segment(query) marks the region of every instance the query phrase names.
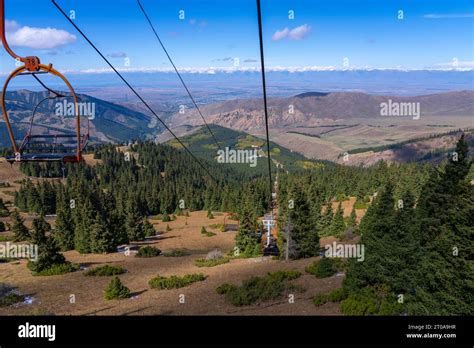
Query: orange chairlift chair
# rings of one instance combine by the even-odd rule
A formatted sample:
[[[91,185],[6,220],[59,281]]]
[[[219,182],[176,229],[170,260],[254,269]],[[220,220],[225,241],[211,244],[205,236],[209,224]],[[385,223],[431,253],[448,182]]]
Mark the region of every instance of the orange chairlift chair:
[[[87,123],[84,134],[81,134],[81,119],[78,104],[78,98],[73,88],[67,79],[59,72],[52,67],[52,64],[46,65],[40,63],[40,58],[33,56],[21,57],[14,53],[7,43],[5,32],[5,19],[4,0],[0,0],[0,36],[4,49],[16,60],[24,64],[17,68],[9,75],[4,84],[0,99],[1,108],[15,156],[7,156],[6,160],[11,163],[16,162],[51,162],[76,163],[81,161],[82,153],[89,139],[89,119],[87,119]],[[49,93],[48,97],[44,98],[37,104],[32,112],[29,127],[22,141],[18,144],[15,138],[6,107],[5,99],[8,86],[13,78],[25,75],[30,75],[46,89]],[[39,106],[44,102],[56,98],[71,98],[74,103],[75,116],[76,120],[76,128],[75,133],[53,134],[33,134],[34,117]],[[46,86],[38,77],[39,74],[51,74],[60,78],[69,89],[70,95],[67,95],[54,91]]]

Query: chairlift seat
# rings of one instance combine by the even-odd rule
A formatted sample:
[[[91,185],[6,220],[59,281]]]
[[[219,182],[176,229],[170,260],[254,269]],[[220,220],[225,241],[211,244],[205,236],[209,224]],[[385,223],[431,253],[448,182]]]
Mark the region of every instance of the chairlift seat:
[[[76,138],[77,136],[76,134],[68,133],[66,134],[30,134],[29,133],[28,138],[46,138],[44,139],[51,138]]]
[[[278,246],[274,244],[270,244],[269,246],[264,248],[263,253],[264,256],[279,256],[280,254],[280,252]]]
[[[31,154],[21,154],[21,162],[65,162],[63,163],[69,162],[73,162],[71,163],[77,162],[77,154],[75,153],[33,153]],[[6,159],[9,163],[17,162],[16,160],[16,156],[7,156]]]

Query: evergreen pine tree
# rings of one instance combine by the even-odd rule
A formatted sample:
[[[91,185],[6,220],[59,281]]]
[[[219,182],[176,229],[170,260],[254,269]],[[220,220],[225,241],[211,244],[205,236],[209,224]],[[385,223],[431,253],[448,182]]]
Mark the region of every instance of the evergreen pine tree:
[[[334,214],[331,201],[327,203],[325,212],[321,216],[321,217],[317,223],[317,227],[318,235],[321,236],[327,236],[331,234],[331,230],[330,229],[332,222],[334,218]]]
[[[37,261],[29,261],[28,266],[29,269],[34,272],[37,273],[48,269],[55,265],[67,263],[64,257],[60,252],[53,238],[49,237],[44,237],[43,242],[40,244],[38,246],[39,253]]]
[[[105,253],[115,251],[116,246],[114,242],[114,237],[112,232],[109,227],[104,224],[103,219],[98,214],[93,223],[90,227],[90,251],[93,253]]]
[[[335,214],[334,215],[330,228],[330,234],[338,238],[342,238],[345,231],[345,224],[343,214],[342,203],[339,203],[338,207]]]
[[[360,242],[364,246],[365,254],[364,262],[359,262],[351,258],[349,264],[349,269],[344,284],[352,291],[356,291],[367,286],[379,284],[388,284],[392,276],[392,263],[396,261],[390,257],[394,247],[392,239],[395,229],[395,215],[393,195],[393,186],[388,184],[377,197],[369,208],[363,222],[360,226],[362,236]]]
[[[14,240],[15,242],[26,241],[30,239],[31,238],[30,233],[28,229],[24,224],[24,220],[21,217],[18,211],[16,209],[12,212],[11,216],[12,222],[11,229],[14,234]]]
[[[357,220],[356,209],[353,207],[351,211],[351,213],[347,223],[347,226],[352,228],[355,229],[357,225]]]
[[[303,192],[299,185],[294,185],[292,191],[291,195],[290,195],[294,202],[294,208],[289,210],[289,214],[293,226],[292,239],[295,244],[296,251],[295,253],[297,257],[308,257],[317,256],[319,253],[319,236],[311,218],[311,211],[309,205]]]
[[[241,212],[239,215],[239,230],[236,236],[236,246],[240,251],[241,254],[248,255],[252,255],[259,246],[259,238],[256,232],[256,227],[257,221],[252,209],[249,203],[245,202]]]
[[[34,244],[41,245],[46,242],[46,233],[51,231],[51,227],[49,223],[46,222],[43,215],[40,216],[40,217],[33,220],[32,225],[31,238],[31,242]]]
[[[138,209],[137,204],[132,200],[127,201],[127,211],[125,219],[125,225],[128,237],[130,241],[140,241],[144,239],[145,235],[143,219]]]
[[[469,183],[468,174],[472,163],[468,157],[468,146],[463,134],[457,144],[455,153],[451,155],[443,171],[434,171],[422,191],[417,207],[417,211],[420,222],[420,236],[423,255],[418,272],[418,283],[416,287],[416,300],[410,308],[411,312],[417,314],[446,315],[474,315],[474,281],[474,268],[471,263],[474,256],[472,244],[474,237],[474,186]]]
[[[91,253],[90,244],[90,227],[94,220],[94,216],[92,215],[94,212],[93,206],[88,197],[83,197],[79,203],[82,201],[82,204],[76,204],[76,206],[73,210],[74,223],[75,227],[74,238],[74,249],[81,253]]]
[[[38,246],[38,252],[39,252],[37,260],[31,261],[28,262],[28,267],[33,273],[38,273],[48,269],[55,265],[66,263],[64,256],[60,253],[55,241],[51,236],[46,236],[46,233],[51,231],[51,227],[45,220],[43,216],[40,217],[33,220],[32,236],[31,241]]]
[[[57,214],[53,236],[55,240],[61,251],[66,251],[74,249],[74,237],[75,229],[74,222],[72,218],[71,209],[62,202],[59,202],[57,209]]]
[[[104,294],[105,299],[107,300],[118,299],[122,299],[129,298],[130,296],[130,290],[126,287],[123,285],[118,276],[114,276],[106,288]]]
[[[146,237],[151,237],[156,235],[156,232],[153,226],[154,225],[150,223],[146,217],[145,217],[143,221],[144,229],[144,233]]]

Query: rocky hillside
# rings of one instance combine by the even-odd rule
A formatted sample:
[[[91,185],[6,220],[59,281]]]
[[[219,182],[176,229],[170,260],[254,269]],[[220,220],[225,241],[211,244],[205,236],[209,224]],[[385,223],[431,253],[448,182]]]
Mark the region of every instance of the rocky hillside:
[[[94,113],[91,123],[91,137],[100,141],[127,141],[134,138],[144,137],[149,134],[153,134],[161,130],[155,123],[151,123],[151,118],[143,113],[106,101],[81,94],[79,98],[81,103],[85,103]],[[33,129],[36,134],[49,134],[74,132],[75,127],[75,117],[67,114],[64,116],[57,110],[64,109],[64,100],[70,101],[71,97],[46,100],[38,106],[34,124],[38,125]],[[6,99],[11,122],[17,136],[22,137],[29,124],[33,110],[39,102],[49,96],[48,92],[34,92],[25,90],[7,92]],[[10,146],[3,117],[0,117],[0,146]],[[148,128],[149,124],[154,124],[154,128]],[[84,117],[83,124],[87,121]]]
[[[402,97],[378,96],[361,93],[351,92],[326,93],[314,92],[305,93],[288,98],[270,98],[269,103],[269,119],[271,128],[296,127],[310,127],[318,125],[325,121],[344,120],[355,118],[380,118],[381,103],[395,102],[412,103],[420,103],[420,109],[421,117],[428,116],[465,116],[474,115],[474,91],[459,91],[412,97]],[[202,106],[201,109],[208,122],[234,129],[243,130],[262,129],[264,124],[263,100],[259,99],[237,99],[209,105]],[[203,122],[194,109],[188,109],[182,114],[177,113],[172,116],[173,125],[197,125]]]

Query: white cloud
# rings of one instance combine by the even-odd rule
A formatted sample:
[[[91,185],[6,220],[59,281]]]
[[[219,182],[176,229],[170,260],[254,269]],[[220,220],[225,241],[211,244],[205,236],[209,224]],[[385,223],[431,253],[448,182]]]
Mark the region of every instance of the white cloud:
[[[76,41],[76,36],[71,34],[66,31],[49,27],[45,28],[41,28],[25,26],[20,26],[16,21],[10,20],[6,20],[5,26],[8,43],[12,46],[22,46],[37,49],[52,49]]]
[[[6,32],[9,32],[17,30],[19,27],[19,26],[17,22],[13,20],[7,20],[9,19],[5,20],[5,28]]]
[[[289,30],[287,27],[280,31],[277,30],[274,34],[273,33],[272,40],[277,41],[285,38],[288,37]]]
[[[196,25],[202,28],[206,27],[208,24],[209,23],[205,20],[198,20],[194,18],[189,20],[189,24],[193,26]]]
[[[420,68],[388,67],[379,67],[361,66],[349,68],[350,69],[332,66],[274,66],[266,67],[266,72],[304,73],[317,72],[331,72],[354,71],[401,71],[405,72],[418,71],[449,71],[470,72],[474,71],[474,61],[462,67],[453,68],[452,66],[445,66],[442,64],[430,67]],[[179,71],[184,74],[229,74],[241,72],[247,72],[260,73],[260,67],[244,67],[242,66],[238,68],[232,67],[194,67],[180,68]],[[142,67],[138,68],[117,68],[117,71],[124,73],[167,73],[174,74],[174,70],[171,68]],[[112,69],[108,68],[98,68],[96,69],[75,70],[71,69],[62,71],[66,74],[103,74],[114,73]],[[8,76],[7,72],[0,71],[0,76]]]
[[[124,52],[114,52],[107,55],[107,56],[111,58],[123,58],[127,57],[127,54]]]
[[[235,59],[232,57],[225,57],[223,58],[217,58],[212,60],[215,61],[220,61],[225,62],[232,61]]]
[[[259,67],[246,67],[242,66],[237,68],[235,67],[184,67],[179,69],[180,73],[201,74],[232,73],[239,72],[259,72],[261,71]],[[333,71],[338,70],[335,66],[303,66],[299,67],[277,66],[267,67],[266,72],[297,72],[320,71]],[[136,68],[117,68],[118,72],[131,73],[135,73],[139,72],[144,73],[174,73],[174,69],[170,68],[140,67]],[[65,73],[90,74],[113,73],[113,70],[109,68],[97,68],[99,69],[71,70],[64,71]]]
[[[277,41],[284,39],[295,40],[301,40],[305,38],[311,31],[311,26],[307,25],[309,24],[305,24],[294,28],[290,30],[290,29],[286,27],[282,30],[278,30],[273,34],[272,39],[272,40]]]
[[[473,70],[474,68],[474,61],[461,61],[454,59],[452,60],[454,61],[448,62],[435,64],[434,67],[428,67],[438,70]]]
[[[441,63],[430,67],[418,68],[408,68],[399,66],[389,67],[354,66],[350,68],[345,68],[333,66],[270,66],[266,67],[266,72],[281,72],[294,73],[344,71],[405,71],[403,72],[417,71],[474,71],[474,61],[468,61],[466,62],[459,62],[457,67],[453,67],[451,63]],[[259,67],[242,66],[238,67],[214,67],[184,67],[179,69],[180,73],[187,74],[212,74],[227,73],[229,74],[241,72],[253,72],[258,73],[261,71]],[[118,72],[129,73],[174,73],[174,69],[170,68],[144,67],[130,68],[117,68]],[[113,70],[109,68],[96,68],[98,69],[74,70],[67,70],[63,73],[72,74],[94,74],[113,73]]]
[[[304,24],[304,25],[297,27],[290,31],[289,36],[288,34],[289,39],[295,40],[299,40],[303,39],[310,33],[311,29],[311,27],[306,24]]]
[[[474,13],[458,13],[456,14],[427,14],[423,15],[424,18],[431,19],[450,19],[469,18],[474,18]]]

